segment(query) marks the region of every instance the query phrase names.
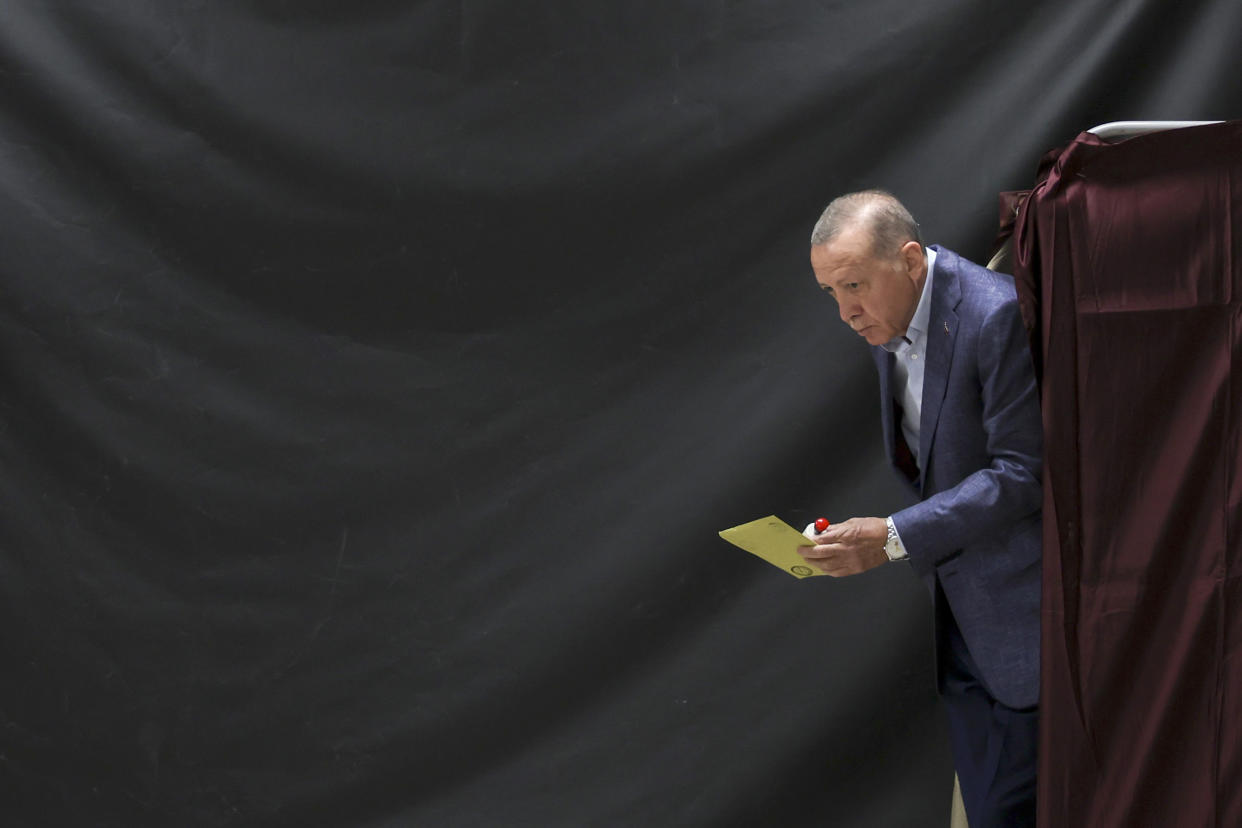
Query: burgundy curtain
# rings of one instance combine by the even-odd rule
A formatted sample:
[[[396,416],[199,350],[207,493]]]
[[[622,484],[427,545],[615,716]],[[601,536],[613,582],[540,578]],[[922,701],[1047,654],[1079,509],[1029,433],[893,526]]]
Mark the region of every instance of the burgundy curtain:
[[[1017,209],[1014,268],[1025,317],[1034,330],[1041,370],[1046,448],[1040,825],[1049,827],[1242,826],[1242,597],[1238,545],[1242,509],[1242,384],[1239,380],[1242,283],[1242,121],[1155,133],[1111,145],[1087,133],[1045,160],[1036,187]]]

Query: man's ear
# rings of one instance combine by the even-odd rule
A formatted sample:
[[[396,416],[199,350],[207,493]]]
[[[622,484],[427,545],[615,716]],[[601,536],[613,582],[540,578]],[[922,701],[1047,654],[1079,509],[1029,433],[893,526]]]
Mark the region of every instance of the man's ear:
[[[910,240],[901,247],[900,252],[908,276],[912,281],[919,282],[925,276],[926,258],[923,248],[917,241]]]

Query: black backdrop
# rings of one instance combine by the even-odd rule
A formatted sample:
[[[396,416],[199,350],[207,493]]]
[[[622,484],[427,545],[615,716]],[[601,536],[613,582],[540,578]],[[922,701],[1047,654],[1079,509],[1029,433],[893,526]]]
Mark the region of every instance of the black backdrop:
[[[4,0],[0,10],[0,791],[9,825],[635,826],[944,826],[952,774],[932,684],[929,601],[911,574],[897,566],[845,581],[791,579],[718,540],[716,530],[774,512],[792,522],[888,512],[902,502],[881,461],[871,361],[814,285],[805,259],[809,226],[833,194],[878,185],[902,195],[932,239],[984,259],[996,226],[996,192],[1030,185],[1039,156],[1085,127],[1119,118],[1230,118],[1242,115],[1242,6],[1231,0],[1009,4],[970,0],[839,2],[508,3],[287,0],[111,4]]]

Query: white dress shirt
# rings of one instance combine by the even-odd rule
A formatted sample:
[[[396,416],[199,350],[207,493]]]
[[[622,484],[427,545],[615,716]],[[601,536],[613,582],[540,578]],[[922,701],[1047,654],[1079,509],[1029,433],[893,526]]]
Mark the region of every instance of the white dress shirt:
[[[920,424],[924,370],[926,355],[934,263],[937,252],[926,248],[927,274],[918,303],[905,335],[897,337],[880,346],[895,355],[892,382],[892,393],[903,412],[901,427],[908,446],[916,459],[919,455]]]
[[[920,427],[924,375],[934,266],[937,251],[924,247],[927,263],[927,274],[917,306],[904,336],[899,336],[880,346],[895,355],[892,379],[892,395],[902,409],[901,429],[907,444],[916,461],[919,455]],[[905,558],[908,554],[890,518],[885,521],[895,539],[895,554],[889,555],[895,559]]]

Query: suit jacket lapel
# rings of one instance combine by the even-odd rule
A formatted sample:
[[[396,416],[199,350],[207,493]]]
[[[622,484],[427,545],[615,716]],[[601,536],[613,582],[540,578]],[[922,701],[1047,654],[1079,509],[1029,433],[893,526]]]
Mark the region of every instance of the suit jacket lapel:
[[[930,311],[920,424],[918,465],[922,472],[919,477],[925,482],[928,478],[926,470],[945,394],[958,328],[958,316],[955,310],[961,299],[957,270],[953,265],[951,252],[937,248],[936,264],[932,285],[932,303]]]
[[[878,369],[881,403],[881,415],[882,433],[885,446],[890,462],[894,462],[894,422],[892,386],[893,356],[880,347],[872,347],[872,353]]]

